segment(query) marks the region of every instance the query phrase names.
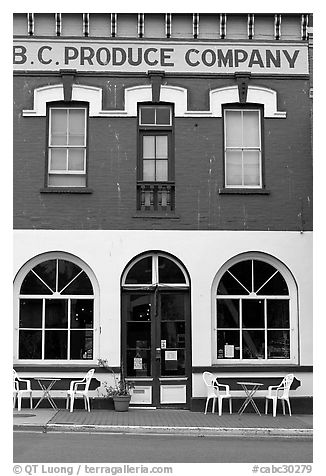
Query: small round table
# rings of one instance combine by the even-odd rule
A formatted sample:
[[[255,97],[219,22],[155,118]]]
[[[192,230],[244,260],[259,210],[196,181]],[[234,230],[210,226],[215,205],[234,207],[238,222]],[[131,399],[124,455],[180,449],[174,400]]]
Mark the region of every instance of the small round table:
[[[57,410],[58,409],[50,393],[50,392],[52,388],[56,382],[61,380],[61,378],[45,377],[34,377],[34,378],[38,383],[40,387],[43,391],[43,394],[40,399],[34,408],[35,410],[44,399],[47,399],[51,405],[53,409]]]
[[[257,414],[261,415],[257,406],[253,399],[253,397],[256,392],[260,387],[264,385],[265,384],[254,382],[237,382],[237,384],[241,385],[246,394],[246,398],[242,405],[237,413],[242,414],[250,402],[254,409]]]

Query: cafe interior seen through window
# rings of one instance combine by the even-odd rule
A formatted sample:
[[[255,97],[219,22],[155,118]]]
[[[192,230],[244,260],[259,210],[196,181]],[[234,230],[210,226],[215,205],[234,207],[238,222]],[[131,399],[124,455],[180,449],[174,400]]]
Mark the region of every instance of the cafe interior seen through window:
[[[219,282],[217,292],[217,358],[230,360],[235,359],[243,360],[248,359],[290,359],[290,300],[288,288],[284,278],[278,270],[266,262],[254,259],[249,259],[237,263],[232,266],[224,273]]]
[[[35,266],[26,276],[21,285],[19,303],[19,359],[33,359],[48,360],[52,359],[69,360],[76,360],[93,359],[94,323],[93,309],[94,305],[93,289],[89,277],[79,266],[69,261],[58,259],[50,259]]]

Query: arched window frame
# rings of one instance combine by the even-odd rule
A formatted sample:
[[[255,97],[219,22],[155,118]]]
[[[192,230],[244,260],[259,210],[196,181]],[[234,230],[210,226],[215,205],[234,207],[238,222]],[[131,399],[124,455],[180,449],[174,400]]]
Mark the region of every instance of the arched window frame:
[[[233,366],[241,364],[254,366],[271,365],[280,365],[299,364],[298,333],[298,292],[295,280],[291,272],[284,263],[272,256],[261,252],[250,252],[243,253],[233,257],[223,265],[215,276],[212,287],[212,360],[213,364]],[[216,303],[218,298],[217,291],[220,280],[226,271],[232,266],[242,261],[257,260],[265,262],[269,264],[279,271],[285,280],[288,287],[289,292],[288,296],[289,300],[290,336],[290,359],[230,359],[226,358],[222,359],[218,359],[217,352],[217,330],[218,326],[217,319],[217,307]],[[246,297],[250,299],[250,295]]]
[[[13,348],[14,353],[13,358],[13,362],[17,364],[29,364],[48,365],[62,363],[77,366],[84,366],[90,364],[96,363],[99,355],[99,336],[100,332],[99,311],[99,286],[96,278],[90,267],[81,259],[71,254],[64,252],[48,252],[39,255],[32,258],[23,265],[18,272],[14,280],[14,288],[13,295],[14,303],[13,307],[14,313],[14,331],[13,335],[14,339]],[[80,359],[76,360],[70,359],[19,359],[19,311],[20,292],[23,281],[29,272],[37,265],[46,261],[55,259],[69,261],[78,266],[86,273],[93,287],[93,294],[87,297],[94,299],[93,316],[93,359]],[[54,299],[61,298],[54,293],[51,297],[43,294],[41,298],[47,298]],[[76,295],[77,300],[81,295]],[[30,295],[34,297],[38,295]]]
[[[136,289],[141,287],[148,288],[152,286],[164,287],[189,288],[190,286],[190,282],[188,274],[186,270],[182,264],[174,257],[168,253],[152,251],[144,253],[131,260],[127,265],[122,275],[121,280],[121,287],[124,289]],[[174,263],[182,272],[185,279],[185,283],[159,283],[158,278],[158,261],[159,257],[163,257],[168,259]],[[147,257],[152,257],[152,280],[151,284],[142,283],[136,284],[126,284],[126,278],[129,272],[138,262]]]

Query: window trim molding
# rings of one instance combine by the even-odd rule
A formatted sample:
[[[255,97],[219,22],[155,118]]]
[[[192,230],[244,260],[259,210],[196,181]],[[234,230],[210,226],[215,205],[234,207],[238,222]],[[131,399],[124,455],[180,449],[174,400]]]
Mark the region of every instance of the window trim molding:
[[[16,274],[14,279],[13,296],[14,329],[13,334],[14,341],[13,350],[13,361],[14,365],[27,365],[48,366],[54,364],[67,365],[71,366],[92,365],[97,362],[99,351],[100,326],[99,305],[99,285],[96,276],[88,264],[80,258],[70,253],[62,251],[49,251],[31,258],[23,264]],[[94,301],[94,325],[93,329],[94,335],[94,340],[93,359],[86,360],[50,359],[18,359],[19,343],[19,305],[20,291],[22,283],[27,274],[37,265],[43,262],[52,259],[60,259],[69,261],[79,266],[87,275],[90,280],[93,287],[93,293],[92,298]]]
[[[152,86],[148,84],[139,85],[124,89],[124,109],[118,110],[102,110],[102,99],[103,93],[102,88],[80,84],[72,84],[72,101],[89,102],[89,117],[137,117],[137,106],[138,102],[151,102],[152,98]],[[160,92],[160,101],[174,104],[174,110],[175,117],[222,117],[222,104],[239,102],[238,85],[233,85],[214,89],[209,92],[209,110],[199,111],[192,111],[188,110],[188,89],[179,86],[162,85]],[[23,117],[37,117],[46,116],[46,104],[49,102],[64,100],[64,94],[63,83],[35,88],[33,96],[33,105],[32,109],[24,109],[22,113]],[[251,103],[256,103],[264,105],[264,118],[286,118],[286,112],[277,110],[277,91],[256,85],[248,85],[247,101]]]
[[[46,141],[46,163],[44,189],[54,191],[52,192],[57,192],[61,190],[72,190],[76,189],[76,193],[83,189],[88,190],[88,173],[89,151],[88,142],[89,144],[89,108],[87,102],[74,101],[68,102],[64,101],[60,102],[54,102],[46,103],[47,128]],[[50,146],[51,118],[51,111],[54,109],[83,109],[85,113],[84,132],[85,136],[84,140],[86,145],[80,146],[75,146],[84,149],[84,168],[83,172],[79,171],[73,172],[66,171],[50,172],[50,150],[56,146]],[[50,174],[55,175],[63,175],[68,176],[79,175],[85,177],[85,185],[80,185],[76,186],[72,185],[57,185],[53,186],[49,185],[49,178]],[[69,149],[68,145],[64,148]]]
[[[240,103],[234,104],[229,104],[223,105],[222,111],[223,117],[223,150],[224,158],[223,165],[224,177],[223,190],[241,191],[248,190],[253,193],[256,191],[261,191],[265,189],[264,170],[264,123],[263,119],[264,113],[264,108],[259,104],[238,104]],[[259,171],[260,185],[226,185],[226,173],[227,169],[226,156],[227,149],[226,144],[226,112],[231,110],[238,111],[258,111],[259,115],[259,135],[260,143],[259,150],[260,154],[259,163]]]
[[[297,284],[292,273],[286,265],[277,258],[268,253],[256,251],[241,253],[232,257],[222,265],[216,274],[213,281],[211,290],[212,304],[212,319],[211,323],[212,329],[212,338],[211,342],[212,348],[212,365],[221,365],[225,367],[232,367],[242,365],[252,367],[275,366],[276,364],[281,366],[298,365],[300,352],[299,345],[299,336],[298,327],[299,323],[298,292]],[[287,284],[289,292],[290,314],[290,335],[291,339],[290,348],[290,359],[217,359],[217,307],[216,305],[218,284],[225,272],[233,265],[241,261],[250,260],[256,260],[265,262],[275,267],[281,273]]]

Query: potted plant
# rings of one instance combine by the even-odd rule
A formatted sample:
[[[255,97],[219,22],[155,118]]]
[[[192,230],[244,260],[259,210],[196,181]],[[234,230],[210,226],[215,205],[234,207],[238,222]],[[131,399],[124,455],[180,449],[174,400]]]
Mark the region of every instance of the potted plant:
[[[113,399],[115,411],[119,411],[120,412],[124,411],[128,411],[131,397],[131,392],[134,387],[133,383],[125,379],[124,368],[122,361],[121,368],[121,373],[120,380],[117,380],[116,376],[114,372],[109,366],[106,359],[98,359],[99,365],[111,371],[113,375],[114,379],[114,385],[109,385],[108,382],[103,382],[103,387],[105,392],[105,396]]]

